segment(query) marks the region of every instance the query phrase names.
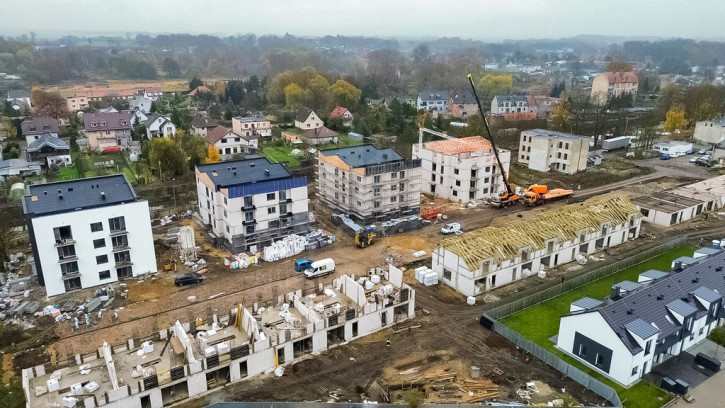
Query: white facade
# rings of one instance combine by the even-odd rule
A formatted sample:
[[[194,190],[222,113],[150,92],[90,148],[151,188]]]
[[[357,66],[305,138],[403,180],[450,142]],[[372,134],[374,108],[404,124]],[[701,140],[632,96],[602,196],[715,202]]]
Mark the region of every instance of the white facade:
[[[441,114],[447,111],[450,98],[448,92],[432,92],[424,91],[419,94],[416,101],[416,109],[418,110],[435,111]]]
[[[687,151],[692,150],[692,143],[682,142],[675,142],[671,142],[655,143],[653,146],[654,149],[663,154],[672,155],[686,155]]]
[[[527,165],[529,169],[544,172],[555,170],[567,174],[572,174],[586,170],[589,147],[589,137],[539,129],[521,131],[518,162]]]
[[[521,113],[526,113],[530,111],[530,108],[528,102],[527,97],[523,95],[495,95],[491,102],[491,114]]]
[[[696,123],[694,134],[694,139],[703,142],[713,144],[718,144],[725,141],[725,120],[721,119],[715,119],[713,120],[702,121]]]
[[[173,136],[176,132],[176,128],[169,116],[158,116],[150,122],[148,120],[145,122],[146,128],[147,138],[150,139],[154,137],[160,137],[169,138]]]
[[[251,117],[236,117],[232,118],[232,128],[233,132],[249,139],[271,136],[271,122],[263,116],[253,116]]]
[[[137,96],[129,102],[130,107],[132,110],[137,109],[146,114],[150,114],[153,100],[144,96]]]
[[[234,154],[248,154],[258,149],[258,139],[253,139],[249,140],[231,131],[229,131],[213,145],[219,152],[221,160],[229,160]]]
[[[439,197],[459,202],[465,202],[495,197],[505,189],[495,156],[489,143],[479,136],[466,138],[425,143],[422,148],[417,144],[413,145],[412,159],[421,159],[421,191],[433,194]],[[499,154],[504,170],[508,174],[510,163],[510,151],[499,149]]]
[[[37,250],[36,262],[41,267],[47,295],[53,296],[65,293],[72,289],[92,287],[118,281],[120,272],[128,277],[157,272],[157,268],[148,205],[147,201],[136,201],[127,203],[34,217],[30,220],[35,246]],[[69,227],[73,242],[67,245],[57,246],[58,242],[54,230],[63,227]],[[109,219],[123,217],[126,229],[115,232],[110,230]],[[117,255],[128,252],[131,265],[123,261],[115,262]],[[93,232],[90,225],[95,223],[101,223],[102,227],[100,231]],[[59,253],[67,248],[66,256],[61,261]],[[106,261],[101,263],[96,258],[106,256]],[[104,245],[97,248],[98,240],[103,240]],[[64,276],[62,269],[72,270]],[[75,263],[78,267],[62,266]],[[114,242],[119,243],[114,250]],[[128,266],[131,270],[122,270]]]

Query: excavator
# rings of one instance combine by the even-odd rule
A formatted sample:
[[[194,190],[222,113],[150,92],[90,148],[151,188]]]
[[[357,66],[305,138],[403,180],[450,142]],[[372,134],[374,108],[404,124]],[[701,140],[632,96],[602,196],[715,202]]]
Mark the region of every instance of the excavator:
[[[494,153],[506,190],[500,193],[495,201],[494,199],[494,205],[501,208],[505,208],[518,203],[521,198],[520,194],[516,193],[511,187],[506,173],[503,166],[486,118],[481,104],[475,88],[471,74],[469,74],[468,79],[472,89],[473,94],[477,104],[479,113],[482,119],[488,135],[488,138],[491,143]]]
[[[355,234],[355,245],[360,248],[365,248],[373,244],[374,240],[377,235],[377,232],[378,231],[366,228],[364,228]]]

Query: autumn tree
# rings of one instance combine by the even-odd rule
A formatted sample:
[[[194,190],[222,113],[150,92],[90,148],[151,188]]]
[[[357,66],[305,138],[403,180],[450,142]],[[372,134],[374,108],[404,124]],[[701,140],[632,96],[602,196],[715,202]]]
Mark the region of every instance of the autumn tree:
[[[216,163],[220,161],[220,156],[219,152],[215,147],[214,145],[209,145],[206,159],[206,163]]]
[[[212,91],[214,95],[218,98],[225,94],[226,88],[226,82],[224,81],[219,81],[215,82],[212,88]]]
[[[288,108],[295,109],[300,107],[304,97],[304,93],[301,87],[295,83],[292,83],[284,87],[285,102]]]
[[[572,102],[570,98],[563,98],[555,104],[552,113],[552,126],[554,130],[561,131],[566,131],[570,129],[570,118],[572,107]]]
[[[483,96],[488,97],[492,97],[496,95],[510,92],[513,87],[513,76],[509,74],[487,74],[482,76],[478,82],[477,87]]]
[[[0,120],[0,136],[2,136],[4,140],[9,141],[16,138],[18,134],[17,129],[13,124],[11,118],[7,117],[2,117]]]
[[[329,82],[321,75],[318,75],[310,81],[305,92],[305,102],[308,107],[314,110],[323,110],[329,104],[330,88]]]
[[[362,91],[346,81],[339,79],[331,86],[330,90],[333,99],[336,105],[345,107],[349,109],[354,109],[356,105],[360,100]]]
[[[627,72],[632,71],[633,68],[632,65],[626,62],[622,61],[612,61],[608,63],[607,67],[607,71],[610,72]]]
[[[68,113],[66,99],[57,94],[43,91],[38,88],[34,88],[31,92],[31,101],[33,105],[35,114],[38,116],[48,116],[57,120],[61,117],[67,117]]]
[[[675,108],[668,111],[666,115],[666,120],[662,124],[666,132],[673,132],[678,129],[683,129],[686,127],[685,112],[682,108]]]

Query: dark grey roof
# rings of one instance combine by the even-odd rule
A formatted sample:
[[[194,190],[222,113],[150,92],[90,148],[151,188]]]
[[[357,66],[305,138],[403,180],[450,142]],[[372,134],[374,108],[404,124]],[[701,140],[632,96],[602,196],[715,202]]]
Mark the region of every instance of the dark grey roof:
[[[722,249],[718,249],[706,247],[704,248],[700,248],[695,251],[695,253],[697,253],[707,255],[714,255],[722,251],[720,250]]]
[[[519,102],[523,102],[528,105],[528,101],[526,96],[524,95],[496,95],[495,97],[497,101],[498,106],[503,106],[504,102],[509,102],[513,104],[515,104]]]
[[[701,286],[691,292],[694,295],[704,300],[705,302],[712,303],[719,301],[722,297],[720,294],[704,286]]]
[[[659,192],[659,193],[646,196],[637,197],[631,201],[646,209],[654,210],[664,212],[670,214],[680,211],[684,209],[697,206],[705,202],[704,201],[668,192]]]
[[[619,288],[627,292],[630,292],[635,290],[641,287],[643,285],[627,280],[617,283],[612,286],[614,288]]]
[[[83,117],[86,132],[93,132],[113,130],[132,130],[132,121],[134,114],[130,111],[123,111],[121,112],[97,113],[86,113]]]
[[[30,92],[25,90],[10,90],[12,91],[8,91],[8,99],[17,99],[30,98]]]
[[[687,303],[681,299],[678,298],[665,305],[669,310],[684,317],[684,316],[688,316],[692,314],[697,312],[697,308],[690,303]]]
[[[643,339],[646,339],[655,335],[659,333],[659,329],[658,329],[642,320],[638,318],[626,324],[624,327],[636,335]]]
[[[36,216],[52,214],[112,205],[136,201],[136,195],[134,190],[123,174],[114,175],[35,185],[29,186],[29,194],[23,197],[24,213]]]
[[[204,128],[215,127],[219,125],[217,121],[205,115],[196,115],[192,121],[192,127],[199,128]]]
[[[418,96],[422,101],[439,100],[443,100],[448,101],[449,97],[449,93],[444,91],[423,91]]]
[[[585,309],[591,309],[599,306],[603,304],[603,302],[599,300],[587,297],[584,297],[570,304],[573,306],[576,306]]]
[[[725,252],[721,252],[712,256],[700,259],[698,263],[678,273],[673,273],[637,290],[618,300],[613,301],[596,309],[633,354],[638,349],[638,345],[631,343],[627,337],[625,325],[638,318],[649,324],[654,323],[661,333],[659,338],[663,338],[681,329],[681,324],[674,319],[668,317],[668,308],[679,314],[690,314],[697,311],[697,304],[687,300],[689,293],[703,286],[719,293],[725,293],[725,268],[717,268],[725,266]]]
[[[239,117],[235,117],[235,119],[243,123],[248,122],[254,122],[267,121],[269,120],[265,117],[260,115],[258,116],[251,116]],[[306,117],[299,121],[304,122],[312,111],[310,110]]]
[[[34,152],[39,150],[45,146],[49,146],[57,150],[70,150],[70,147],[68,143],[56,137],[46,134],[41,136],[28,145],[27,150],[29,152]]]
[[[325,156],[331,156],[336,155],[348,165],[351,167],[356,168],[367,166],[400,161],[405,159],[393,149],[388,149],[378,150],[374,145],[361,145],[359,146],[328,149],[319,151]]]
[[[588,136],[583,136],[567,133],[537,128],[535,129],[525,130],[526,134],[535,137],[553,137],[565,139],[578,140],[585,138],[589,139]]]
[[[31,135],[35,135],[49,133],[59,133],[59,127],[58,122],[54,119],[50,117],[46,116],[41,116],[25,119],[21,124],[21,128],[23,136]]]
[[[694,264],[698,262],[698,259],[692,258],[694,257],[685,256],[681,256],[672,261],[674,262],[672,263],[681,262],[683,266]]]
[[[646,277],[652,279],[659,279],[669,275],[669,273],[657,270],[652,269],[640,274],[639,276],[644,277]]]
[[[272,163],[266,158],[262,157],[248,160],[228,161],[202,165],[195,167],[198,171],[206,174],[215,185],[217,189],[253,183],[290,178],[291,174],[281,163]]]
[[[307,119],[313,112],[311,109],[306,108],[302,107],[304,108],[299,108],[296,115],[295,120],[301,122],[305,122]]]
[[[456,104],[476,104],[476,101],[474,97],[471,93],[463,92],[456,92],[452,98],[453,103]]]

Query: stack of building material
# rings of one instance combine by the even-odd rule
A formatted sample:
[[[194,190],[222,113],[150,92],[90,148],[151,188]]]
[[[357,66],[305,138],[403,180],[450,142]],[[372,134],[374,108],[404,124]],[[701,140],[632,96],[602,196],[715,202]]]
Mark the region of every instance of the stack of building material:
[[[417,230],[422,228],[422,218],[420,217],[411,215],[403,218],[394,218],[388,221],[382,222],[382,230],[384,234],[389,235]]]
[[[307,243],[305,237],[293,234],[286,237],[279,241],[273,242],[271,245],[264,248],[262,259],[267,262],[275,261],[281,259],[293,256],[298,254],[305,250]]]
[[[335,225],[341,227],[346,233],[352,237],[363,230],[363,227],[357,224],[349,217],[345,214],[332,214],[332,220]]]
[[[320,229],[309,233],[304,236],[307,242],[305,249],[310,250],[314,249],[321,248],[330,244],[334,241],[335,237],[333,236],[329,236]]]
[[[425,266],[420,267],[415,269],[415,277],[417,281],[426,286],[436,285],[438,282],[438,274],[429,268]]]

